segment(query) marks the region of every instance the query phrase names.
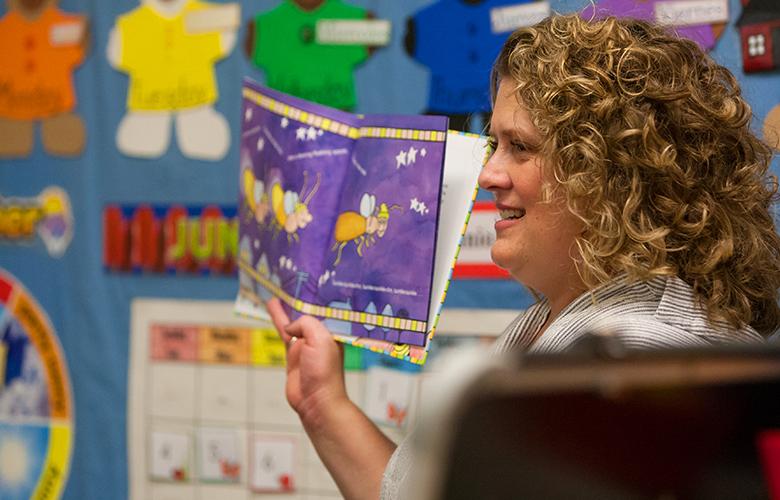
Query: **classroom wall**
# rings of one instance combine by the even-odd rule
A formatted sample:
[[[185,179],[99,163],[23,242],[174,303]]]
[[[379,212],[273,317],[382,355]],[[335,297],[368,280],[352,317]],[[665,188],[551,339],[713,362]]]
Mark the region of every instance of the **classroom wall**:
[[[220,96],[215,108],[227,118],[232,133],[228,155],[216,162],[186,158],[174,143],[160,159],[150,160],[129,157],[117,151],[115,132],[124,113],[129,78],[108,65],[106,55],[109,33],[117,17],[139,5],[137,0],[60,0],[62,10],[88,14],[92,39],[89,54],[74,74],[78,101],[77,110],[86,123],[86,147],[81,155],[73,159],[55,158],[42,150],[39,131],[30,157],[0,161],[0,197],[37,197],[47,186],[59,186],[69,195],[74,221],[73,239],[60,257],[52,256],[39,237],[24,243],[0,240],[0,267],[10,273],[40,304],[61,343],[73,392],[75,434],[70,474],[63,499],[126,498],[128,489],[127,428],[128,367],[130,348],[130,311],[132,299],[144,297],[203,300],[231,300],[237,291],[237,280],[234,276],[125,273],[107,273],[103,265],[103,207],[108,204],[236,205],[239,161],[237,152],[241,79],[246,75],[263,82],[264,74],[248,62],[241,49],[246,21],[253,15],[278,5],[275,1],[241,0],[243,23],[237,48],[216,66]],[[403,52],[403,28],[406,17],[432,2],[424,0],[352,1],[372,11],[379,19],[389,19],[394,24],[390,45],[377,51],[355,71],[357,111],[365,113],[421,113],[426,107],[429,71]],[[730,20],[711,54],[736,74],[755,113],[757,130],[774,106],[780,103],[780,72],[743,73],[739,33],[734,24],[742,8],[739,0],[729,0]],[[531,303],[531,296],[518,285],[506,280],[457,280],[448,291],[446,308],[484,308],[481,314],[490,315],[489,309],[521,309]],[[560,12],[579,10],[589,3],[584,0],[554,0],[551,7]]]

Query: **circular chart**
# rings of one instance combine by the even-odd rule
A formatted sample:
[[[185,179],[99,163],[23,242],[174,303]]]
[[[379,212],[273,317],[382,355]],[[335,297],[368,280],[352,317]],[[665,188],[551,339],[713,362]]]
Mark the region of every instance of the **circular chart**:
[[[65,359],[59,342],[47,316],[36,301],[14,277],[0,269],[0,498],[8,500],[46,500],[59,498],[68,477],[74,431],[72,393]]]

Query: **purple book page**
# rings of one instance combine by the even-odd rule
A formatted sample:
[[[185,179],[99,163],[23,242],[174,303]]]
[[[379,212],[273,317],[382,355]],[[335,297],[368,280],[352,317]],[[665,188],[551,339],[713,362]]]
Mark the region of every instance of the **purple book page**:
[[[333,232],[328,239],[325,273],[320,277],[319,302],[327,307],[386,317],[427,321],[431,296],[431,288],[447,123],[447,118],[430,116],[366,116],[363,121],[363,136],[357,141],[344,183]],[[425,345],[426,332],[351,321],[330,317],[324,321],[334,333],[415,345]],[[381,136],[384,129],[406,138]]]
[[[241,144],[240,247],[241,260],[250,264],[252,273],[242,269],[241,289],[263,301],[278,294],[286,305],[298,300],[308,303],[317,302],[318,280],[324,271],[324,250],[334,225],[344,176],[356,141],[348,135],[358,130],[360,120],[354,115],[299,99],[260,86],[247,80],[244,87],[243,116]]]

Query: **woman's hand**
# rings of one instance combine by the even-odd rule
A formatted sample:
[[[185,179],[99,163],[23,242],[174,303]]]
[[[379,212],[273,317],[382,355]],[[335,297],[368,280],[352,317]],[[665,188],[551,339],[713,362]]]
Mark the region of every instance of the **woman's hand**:
[[[278,298],[267,301],[266,306],[271,318],[287,348],[287,365],[286,396],[289,404],[297,412],[304,423],[314,423],[325,412],[330,411],[348,400],[344,383],[343,360],[343,348],[333,339],[331,334],[320,321],[310,316],[304,316],[291,323]]]
[[[345,389],[343,365],[343,350],[320,321],[310,316],[304,316],[291,323],[278,298],[273,298],[265,304],[282,339],[287,347],[287,370],[286,393],[288,402],[298,414],[318,454],[336,482],[344,498],[355,499],[375,499],[379,497],[383,472],[394,450],[395,446],[361,410],[349,400]]]

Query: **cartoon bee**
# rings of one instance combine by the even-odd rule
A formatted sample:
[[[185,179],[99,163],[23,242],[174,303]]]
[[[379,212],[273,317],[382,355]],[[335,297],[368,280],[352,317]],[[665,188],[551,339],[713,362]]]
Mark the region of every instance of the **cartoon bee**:
[[[274,218],[272,224],[275,230],[274,237],[283,229],[287,234],[288,243],[293,241],[299,242],[297,231],[306,227],[313,219],[308,207],[309,202],[318,189],[321,177],[319,171],[314,185],[307,195],[303,199],[308,177],[308,173],[304,171],[304,179],[300,194],[293,191],[284,191],[279,182],[274,182],[271,188],[271,206]]]
[[[376,196],[369,193],[364,193],[361,198],[360,205],[360,212],[346,211],[339,214],[335,225],[334,236],[335,242],[330,251],[337,251],[337,256],[333,265],[337,266],[340,261],[343,250],[349,242],[355,242],[358,256],[363,257],[363,244],[367,247],[375,243],[377,238],[382,238],[387,230],[390,209],[402,211],[401,205],[393,205],[389,208],[386,203],[382,203],[377,210],[376,205]]]
[[[270,210],[270,203],[268,194],[265,188],[265,182],[261,179],[256,179],[251,169],[244,170],[243,186],[246,203],[250,213],[258,224],[263,224]]]

